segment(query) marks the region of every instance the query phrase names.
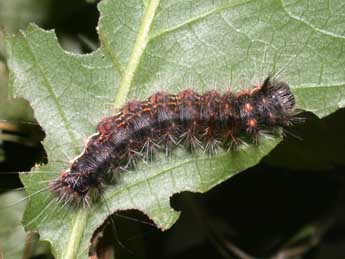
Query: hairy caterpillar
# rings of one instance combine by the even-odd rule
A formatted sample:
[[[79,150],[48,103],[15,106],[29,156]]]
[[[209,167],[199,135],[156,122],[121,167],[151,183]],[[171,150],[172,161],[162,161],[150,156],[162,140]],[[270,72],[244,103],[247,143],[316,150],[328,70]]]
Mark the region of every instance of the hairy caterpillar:
[[[122,169],[130,168],[138,158],[151,158],[156,151],[164,150],[167,152],[176,146],[183,145],[190,150],[201,149],[211,154],[217,152],[218,147],[230,148],[240,144],[242,138],[248,138],[250,142],[257,143],[261,134],[265,132],[269,132],[278,127],[286,127],[292,124],[295,113],[295,99],[286,82],[272,80],[268,77],[262,84],[249,89],[245,89],[236,94],[229,91],[222,94],[216,91],[209,91],[203,94],[199,94],[189,89],[173,94],[162,92],[155,93],[145,101],[131,101],[122,107],[119,113],[113,116],[104,118],[97,126],[97,132],[89,137],[83,151],[59,177],[49,182],[49,187],[52,192],[56,193],[60,200],[73,205],[89,206],[91,201],[97,199],[105,187],[110,175],[116,174]]]

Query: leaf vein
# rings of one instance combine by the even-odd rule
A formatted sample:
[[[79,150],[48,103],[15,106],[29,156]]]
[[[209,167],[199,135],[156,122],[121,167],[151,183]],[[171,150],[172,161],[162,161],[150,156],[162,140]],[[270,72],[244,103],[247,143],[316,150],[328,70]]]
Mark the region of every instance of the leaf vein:
[[[117,57],[113,51],[111,49],[108,44],[106,39],[101,31],[99,31],[98,34],[101,42],[104,48],[104,49],[109,55],[112,61],[113,65],[113,66],[116,71],[120,76],[121,78],[123,75],[123,69],[121,65],[118,61]]]
[[[209,16],[213,14],[218,13],[227,9],[233,8],[249,3],[255,1],[253,0],[238,0],[240,1],[232,2],[230,3],[210,10],[197,16],[187,20],[184,22],[180,24],[178,24],[174,26],[161,31],[155,34],[150,37],[150,41],[154,39],[162,36],[168,33],[173,32],[188,25],[198,22]]]
[[[328,36],[335,38],[344,40],[345,38],[345,36],[343,36],[336,34],[332,32],[326,31],[328,30],[321,29],[312,24],[302,17],[299,17],[291,13],[286,7],[283,0],[281,0],[281,4],[283,8],[283,9],[289,17],[305,25],[315,31]]]
[[[46,76],[33,50],[29,40],[27,39],[27,35],[23,32],[21,32],[26,42],[31,55],[33,58],[34,62],[39,70],[42,76],[45,86],[55,105],[58,113],[63,123],[68,135],[71,140],[75,153],[79,153],[79,146],[71,128],[65,113],[63,110],[62,106],[51,84],[51,83]]]
[[[151,0],[145,8],[140,25],[140,26],[135,42],[133,49],[131,54],[125,71],[123,76],[115,98],[114,107],[118,108],[123,105],[128,95],[135,73],[140,62],[142,56],[145,51],[147,44],[148,44],[149,34],[153,20],[160,2],[160,0]]]

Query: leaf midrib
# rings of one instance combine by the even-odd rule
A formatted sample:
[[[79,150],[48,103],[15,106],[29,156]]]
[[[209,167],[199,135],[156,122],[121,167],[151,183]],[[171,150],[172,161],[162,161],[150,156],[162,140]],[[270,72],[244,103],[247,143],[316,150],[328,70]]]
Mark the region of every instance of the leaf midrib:
[[[118,108],[124,104],[127,99],[128,94],[130,90],[131,85],[142,56],[146,48],[149,41],[149,34],[155,14],[161,0],[151,0],[145,8],[140,24],[139,30],[135,41],[134,46],[132,51],[121,81],[120,85],[117,91],[115,98],[114,107]]]
[[[151,28],[152,22],[159,4],[160,0],[151,0],[144,10],[143,17],[141,21],[140,26],[133,49],[126,68],[123,74],[123,78],[122,79],[115,98],[114,106],[119,107],[124,104],[127,98],[133,79],[136,70],[139,64],[148,42],[148,36]],[[74,221],[73,226],[69,241],[64,252],[65,258],[70,259],[77,257],[84,230],[86,226],[90,213],[90,209],[81,209],[77,212],[75,223]],[[114,64],[115,67],[117,64]]]

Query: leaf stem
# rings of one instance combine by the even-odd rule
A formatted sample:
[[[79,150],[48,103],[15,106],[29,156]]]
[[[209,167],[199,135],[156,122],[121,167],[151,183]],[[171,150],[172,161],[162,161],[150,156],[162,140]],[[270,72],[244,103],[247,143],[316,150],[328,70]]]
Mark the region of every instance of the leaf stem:
[[[134,76],[136,70],[140,62],[142,54],[144,53],[146,47],[149,40],[149,34],[152,23],[157,9],[159,5],[160,0],[150,0],[144,11],[144,12],[134,46],[130,57],[125,71],[115,98],[114,107],[119,108],[125,101],[130,89]]]
[[[62,258],[69,259],[73,259],[77,258],[78,252],[83,234],[87,221],[89,215],[90,209],[86,208],[88,209],[80,209],[77,214],[75,222],[73,223],[73,227],[68,244],[64,253],[66,255]]]

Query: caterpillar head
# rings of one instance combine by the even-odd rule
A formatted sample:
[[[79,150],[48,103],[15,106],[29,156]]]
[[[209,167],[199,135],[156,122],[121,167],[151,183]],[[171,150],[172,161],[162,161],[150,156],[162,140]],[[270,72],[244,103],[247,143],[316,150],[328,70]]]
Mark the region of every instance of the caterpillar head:
[[[67,171],[62,171],[59,177],[49,182],[49,188],[52,192],[56,194],[59,202],[65,203],[70,205],[73,207],[83,206],[84,207],[89,207],[92,200],[99,196],[98,193],[101,189],[100,187],[96,188],[91,186],[85,180],[85,179],[81,173],[71,172],[69,168]]]
[[[272,80],[268,77],[264,82],[260,90],[262,96],[266,101],[270,105],[267,105],[268,109],[267,110],[269,118],[272,124],[279,126],[287,126],[291,125],[293,116],[295,115],[295,99],[292,93],[288,84],[282,81]]]

